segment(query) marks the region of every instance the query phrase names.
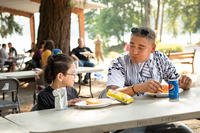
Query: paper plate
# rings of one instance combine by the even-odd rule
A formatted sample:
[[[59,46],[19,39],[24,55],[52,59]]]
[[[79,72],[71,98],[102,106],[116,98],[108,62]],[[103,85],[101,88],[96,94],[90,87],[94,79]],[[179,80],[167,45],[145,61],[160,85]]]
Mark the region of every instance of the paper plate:
[[[102,102],[99,104],[92,104],[88,105],[87,106],[86,101],[81,101],[74,104],[79,108],[84,108],[88,109],[95,108],[100,108],[108,106],[112,104],[113,100],[106,98],[101,98],[103,99],[98,99]]]
[[[144,94],[155,97],[160,97],[160,98],[164,97],[168,97],[168,93],[153,93],[147,92]],[[183,92],[183,90],[181,89],[179,89],[179,93]]]

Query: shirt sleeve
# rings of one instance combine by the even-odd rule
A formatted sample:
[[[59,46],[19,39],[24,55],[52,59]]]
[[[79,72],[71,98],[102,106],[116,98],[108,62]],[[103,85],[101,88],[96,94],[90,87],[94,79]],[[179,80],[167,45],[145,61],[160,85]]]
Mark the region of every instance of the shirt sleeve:
[[[38,106],[38,110],[42,110],[47,109],[55,108],[54,103],[55,102],[51,100],[51,96],[50,98],[49,95],[46,93],[39,93],[38,97],[38,101],[37,106]]]
[[[161,57],[162,60],[160,61],[163,61],[159,64],[163,64],[162,68],[164,69],[162,69],[163,73],[163,79],[167,82],[171,79],[178,79],[179,75],[174,65],[173,64],[165,54],[162,54],[162,59]]]
[[[122,60],[119,58],[115,60],[114,60],[111,67],[109,68],[108,73],[107,86],[113,85],[117,86],[121,88],[122,87],[124,87],[125,81],[125,70],[123,66]]]
[[[87,50],[91,53],[93,53],[90,48],[87,48]]]
[[[72,54],[76,55],[76,49],[73,49],[71,53]]]

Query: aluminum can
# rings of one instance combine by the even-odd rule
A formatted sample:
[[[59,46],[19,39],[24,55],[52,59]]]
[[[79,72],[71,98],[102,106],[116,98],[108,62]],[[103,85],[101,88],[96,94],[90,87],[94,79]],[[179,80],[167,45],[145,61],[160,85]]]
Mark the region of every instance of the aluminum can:
[[[169,99],[172,100],[178,100],[179,98],[179,89],[178,80],[176,79],[172,79],[168,81],[169,87]]]

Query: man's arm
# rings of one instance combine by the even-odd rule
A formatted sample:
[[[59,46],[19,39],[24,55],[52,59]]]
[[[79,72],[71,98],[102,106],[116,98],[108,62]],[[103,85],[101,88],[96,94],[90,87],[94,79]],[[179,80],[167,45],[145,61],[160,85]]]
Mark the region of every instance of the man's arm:
[[[149,80],[149,81],[142,83],[129,86],[123,87],[124,88],[120,88],[117,86],[113,85],[107,86],[107,89],[111,89],[115,90],[120,91],[129,95],[132,96],[135,94],[140,93],[148,92],[155,93],[159,92],[162,87],[160,83],[154,80]]]
[[[119,91],[127,94],[131,96],[132,96],[136,93],[138,92],[135,92],[134,87],[135,86],[130,86],[122,88],[117,87],[119,86],[111,85],[111,86],[107,86],[107,90],[110,89]]]
[[[190,87],[192,83],[192,82],[191,78],[187,77],[189,76],[183,75],[179,78],[178,82],[179,80],[178,84],[179,82],[179,87],[183,89],[184,90],[188,90]]]
[[[79,59],[75,54],[71,54],[71,57],[75,60],[79,60]]]
[[[92,52],[90,48],[88,48],[86,49],[90,52],[87,54],[87,57],[91,58],[95,58],[95,56],[93,52]]]
[[[188,90],[190,87],[192,83],[191,77],[190,79],[188,76],[184,75],[180,76],[179,80],[178,78],[179,76],[179,75],[176,70],[176,69],[172,63],[170,62],[168,57],[166,56],[165,55],[163,59],[165,59],[161,61],[164,62],[163,69],[164,67],[164,72],[167,72],[166,75],[164,75],[165,82],[166,81],[168,82],[169,79],[178,79],[178,80],[179,82],[179,87],[183,89],[184,90]]]

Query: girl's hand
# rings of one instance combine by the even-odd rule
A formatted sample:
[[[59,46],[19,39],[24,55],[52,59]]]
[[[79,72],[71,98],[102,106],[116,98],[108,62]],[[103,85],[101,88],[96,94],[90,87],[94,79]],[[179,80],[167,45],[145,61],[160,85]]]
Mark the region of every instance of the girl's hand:
[[[78,102],[82,100],[78,98],[74,98],[76,99],[72,99],[68,101],[68,106],[71,106],[76,105],[74,104]]]

